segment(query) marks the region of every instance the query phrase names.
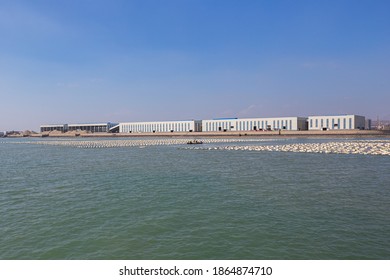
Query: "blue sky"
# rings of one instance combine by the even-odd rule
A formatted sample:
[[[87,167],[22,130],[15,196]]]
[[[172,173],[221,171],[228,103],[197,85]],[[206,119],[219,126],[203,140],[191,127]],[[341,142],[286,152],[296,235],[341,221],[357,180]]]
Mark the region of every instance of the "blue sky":
[[[127,0],[8,1],[0,0],[0,130],[38,130],[41,124],[57,123],[205,119],[221,117],[258,117],[358,114],[373,118],[390,118],[390,1],[340,0],[317,1],[311,0]]]

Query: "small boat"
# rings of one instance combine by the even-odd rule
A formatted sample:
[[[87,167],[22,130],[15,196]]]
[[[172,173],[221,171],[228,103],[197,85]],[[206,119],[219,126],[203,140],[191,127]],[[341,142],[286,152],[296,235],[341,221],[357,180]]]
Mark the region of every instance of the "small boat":
[[[203,144],[203,141],[199,140],[191,140],[193,141],[188,141],[187,144]]]

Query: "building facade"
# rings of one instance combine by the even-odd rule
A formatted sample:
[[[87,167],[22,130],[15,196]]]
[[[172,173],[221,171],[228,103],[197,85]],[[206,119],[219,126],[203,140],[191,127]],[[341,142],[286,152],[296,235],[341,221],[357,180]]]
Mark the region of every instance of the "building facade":
[[[64,124],[60,125],[41,125],[40,128],[40,132],[49,132],[53,131],[66,132],[68,131],[68,126],[67,124]]]
[[[81,124],[69,124],[68,126],[68,130],[71,131],[79,131],[98,132],[109,132],[110,129],[115,126],[119,124],[118,123],[114,123],[108,122],[106,123],[95,123],[87,124],[89,123]]]
[[[145,122],[101,123],[96,123],[48,125],[42,125],[40,128],[41,133],[53,131],[65,132],[70,131],[105,132],[120,133],[142,133],[175,132],[208,132],[231,131],[267,131],[288,130],[292,131],[307,130],[368,129],[371,127],[371,121],[362,116],[356,115],[338,115],[334,116],[323,116],[297,117],[256,118],[221,118],[209,120],[170,121]]]
[[[49,125],[44,125],[40,126],[40,129],[41,133],[44,132],[57,131],[61,132],[76,131],[99,132],[109,132],[110,129],[116,125],[117,125],[117,123],[113,123],[107,122],[109,123],[101,123],[79,124],[71,124]]]
[[[366,124],[365,117],[356,115],[338,115],[334,116],[308,116],[308,130],[331,130],[344,129],[342,130],[349,129],[366,129]]]
[[[371,130],[372,126],[372,122],[371,119],[365,119],[365,129],[367,130]]]
[[[248,118],[242,119],[234,118],[228,119],[224,119],[202,120],[202,131],[206,132],[225,131],[246,131],[269,130],[307,130],[307,118],[301,117],[282,117],[278,118]]]
[[[135,122],[119,123],[119,133],[145,133],[168,132],[202,132],[202,121],[190,120],[192,121],[170,121],[148,122]]]

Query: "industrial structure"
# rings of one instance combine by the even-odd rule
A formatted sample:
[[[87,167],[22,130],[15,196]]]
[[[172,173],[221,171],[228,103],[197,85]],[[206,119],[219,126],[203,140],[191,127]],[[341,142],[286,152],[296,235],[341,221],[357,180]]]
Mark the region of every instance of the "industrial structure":
[[[156,133],[179,132],[213,132],[236,131],[270,131],[287,130],[292,131],[315,130],[342,130],[371,129],[371,121],[362,116],[356,115],[336,115],[334,116],[320,116],[298,117],[253,118],[220,118],[208,120],[165,121],[147,122],[96,123],[88,124],[71,124],[49,125],[42,125],[40,128],[41,133],[53,131],[63,132],[74,131],[124,133]]]
[[[346,129],[370,129],[370,122],[367,122],[366,126],[366,120],[364,116],[354,115],[338,115],[334,116],[308,116],[308,130],[330,130],[341,129],[345,130]]]
[[[149,133],[162,132],[202,132],[202,121],[190,120],[192,121],[170,121],[148,122],[135,122],[119,123],[119,133],[140,133],[145,132]]]
[[[41,133],[44,132],[57,131],[61,132],[76,131],[100,132],[109,132],[111,128],[117,125],[118,125],[118,123],[114,123],[109,122],[105,123],[92,123],[86,124],[88,123],[80,124],[71,124],[49,125],[44,125],[40,126],[40,129]]]
[[[307,118],[299,117],[282,117],[280,118],[248,118],[242,119],[234,118],[228,119],[222,118],[224,119],[202,120],[202,131],[206,132],[217,131],[245,131],[268,130],[307,130]]]

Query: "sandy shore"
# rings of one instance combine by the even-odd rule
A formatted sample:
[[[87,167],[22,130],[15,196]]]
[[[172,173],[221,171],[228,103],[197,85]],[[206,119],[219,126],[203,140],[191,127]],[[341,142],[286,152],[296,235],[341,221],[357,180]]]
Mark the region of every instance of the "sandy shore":
[[[280,131],[247,131],[207,132],[175,132],[163,133],[159,132],[153,133],[88,133],[83,131],[79,132],[69,132],[63,133],[54,131],[49,133],[41,133],[30,136],[32,137],[166,137],[188,137],[192,138],[205,137],[276,137],[336,137],[340,136],[343,137],[390,137],[390,131],[380,130],[342,130],[320,131],[292,131],[282,130]]]

